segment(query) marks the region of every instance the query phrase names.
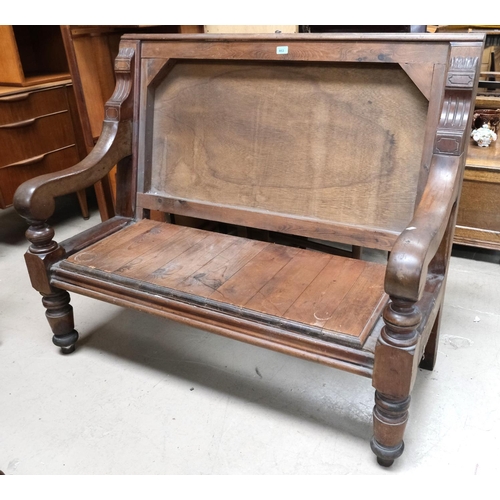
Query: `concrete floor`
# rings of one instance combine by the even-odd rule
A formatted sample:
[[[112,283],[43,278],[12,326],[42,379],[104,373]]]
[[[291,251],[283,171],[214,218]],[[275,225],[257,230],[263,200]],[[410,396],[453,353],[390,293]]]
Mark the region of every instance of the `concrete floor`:
[[[25,223],[11,208],[0,212],[0,469],[8,475],[152,474],[171,475],[381,475],[438,474],[494,476],[500,472],[497,456],[500,445],[500,253],[456,250],[451,263],[437,366],[434,372],[420,371],[415,387],[405,439],[406,451],[390,470],[379,467],[370,449],[373,390],[368,379],[265,350],[73,294],[72,301],[81,338],[76,353],[64,357],[51,342],[51,335],[38,294],[31,288],[22,255],[27,247],[24,237]],[[90,221],[81,219],[75,197],[61,199],[56,215],[56,240],[61,240],[101,221],[94,207]]]

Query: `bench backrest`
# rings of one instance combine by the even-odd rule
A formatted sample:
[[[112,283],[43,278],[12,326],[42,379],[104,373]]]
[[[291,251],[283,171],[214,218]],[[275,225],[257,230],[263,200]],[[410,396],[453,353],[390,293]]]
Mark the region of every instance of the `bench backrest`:
[[[138,113],[137,214],[149,209],[334,241],[388,249],[410,221],[426,181],[433,154],[460,154],[462,146],[438,135],[443,122],[446,88],[470,85],[463,79],[472,74],[477,61],[467,61],[467,47],[461,36],[425,35],[309,35],[203,36],[147,35],[123,40],[121,46],[137,48],[140,86]],[[457,73],[456,84],[449,77]]]

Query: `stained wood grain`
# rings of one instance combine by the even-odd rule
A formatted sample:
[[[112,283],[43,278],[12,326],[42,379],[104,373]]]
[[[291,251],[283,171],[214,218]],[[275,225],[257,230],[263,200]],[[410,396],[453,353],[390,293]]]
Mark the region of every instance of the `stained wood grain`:
[[[384,291],[383,287],[385,271],[385,266],[364,266],[363,271],[355,281],[353,280],[351,288],[344,298],[332,317],[326,322],[325,329],[335,331],[339,331],[349,335],[359,336],[372,318],[372,315],[377,318],[386,302],[384,299]]]
[[[145,183],[155,194],[224,206],[228,215],[233,207],[257,209],[291,216],[392,230],[401,230],[410,220],[414,209],[416,188],[421,170],[422,146],[426,122],[427,100],[399,65],[307,64],[279,63],[183,62],[175,65],[154,91],[154,118],[150,121],[152,142],[150,181]],[[211,216],[211,206],[207,207],[207,217]],[[182,213],[182,205],[175,210]],[[369,91],[365,83],[370,80]]]
[[[365,265],[362,261],[342,258],[335,256],[331,256],[330,260],[323,270],[310,284],[286,312],[285,315],[288,319],[305,321],[310,324],[322,327],[330,320],[349,291],[364,269]]]
[[[191,231],[187,230],[183,232],[188,235],[182,241],[180,245],[170,244],[165,245],[155,261],[155,265],[149,266],[147,270],[142,267],[143,275],[138,275],[132,265],[131,265],[127,272],[134,277],[152,283],[156,283],[162,286],[177,289],[179,283],[183,281],[188,276],[195,272],[229,246],[231,242],[229,239],[221,239],[220,234],[197,231],[193,235]],[[156,267],[160,257],[163,257],[163,261],[159,267]],[[146,256],[143,263],[147,263]]]
[[[308,252],[298,251],[296,255],[262,287],[250,300],[245,303],[245,307],[277,316],[284,316],[285,312],[289,309],[303,292],[325,267],[331,256],[313,252]]]
[[[262,242],[242,239],[234,239],[229,246],[210,261],[195,272],[181,283],[179,283],[179,289],[191,293],[206,297],[211,296],[213,292],[220,287],[259,253],[261,252],[266,245]]]
[[[260,322],[269,323],[283,322],[294,329],[302,325],[318,336],[351,338],[356,345],[362,345],[387,300],[383,287],[385,266],[378,264],[264,242],[147,220],[142,220],[69,257],[68,262],[78,265],[80,270],[88,268],[90,273],[107,273],[107,279],[119,283],[137,282],[153,288],[160,295],[174,296],[178,294],[184,302],[203,303],[204,307],[248,317]]]
[[[162,272],[162,266],[165,266],[170,261],[186,251],[198,242],[207,236],[202,233],[191,235],[182,227],[176,231],[178,227],[169,225],[163,228],[162,236],[157,241],[141,239],[140,244],[140,251],[135,254],[135,258],[126,262],[122,261],[121,265],[113,266],[112,271],[122,275],[133,275],[145,280],[150,276],[153,278]]]
[[[290,248],[265,244],[263,250],[239,271],[212,293],[210,297],[218,301],[224,302],[228,302],[236,306],[243,306],[257,294],[269,281],[277,273],[297,254],[298,250]]]
[[[390,36],[382,38],[375,35],[362,36],[349,36],[335,35],[335,42],[328,34],[324,36],[292,34],[270,35],[222,35],[187,36],[181,40],[166,36],[164,40],[176,40],[174,44],[154,43],[159,37],[140,37],[144,40],[142,53],[144,58],[199,58],[200,49],[195,42],[203,40],[203,56],[210,59],[237,59],[250,60],[263,59],[267,60],[330,61],[402,62],[425,63],[445,62],[448,56],[445,45],[437,43],[427,34],[407,37],[408,41],[422,40],[422,35],[428,43],[405,44],[391,43]],[[284,44],[290,48],[285,56],[276,53],[276,46]],[[227,43],[228,39],[244,42],[251,39],[252,44],[242,43],[235,49]]]
[[[134,224],[103,240],[74,255],[70,259],[77,263],[91,267],[103,269],[108,272],[113,271],[124,265],[135,257],[134,250],[146,252],[155,241],[163,242],[166,238],[158,238],[166,227],[161,223],[150,223],[146,224]],[[169,237],[176,233],[180,228],[176,228],[172,231],[168,231]]]

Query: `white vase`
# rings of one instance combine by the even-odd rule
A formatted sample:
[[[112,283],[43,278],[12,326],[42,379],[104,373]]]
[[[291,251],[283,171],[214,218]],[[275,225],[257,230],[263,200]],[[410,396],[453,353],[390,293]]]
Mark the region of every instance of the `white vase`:
[[[483,126],[479,128],[472,131],[471,135],[472,139],[476,142],[478,146],[483,147],[489,147],[491,143],[497,139],[497,134],[490,128],[488,124],[484,124]]]

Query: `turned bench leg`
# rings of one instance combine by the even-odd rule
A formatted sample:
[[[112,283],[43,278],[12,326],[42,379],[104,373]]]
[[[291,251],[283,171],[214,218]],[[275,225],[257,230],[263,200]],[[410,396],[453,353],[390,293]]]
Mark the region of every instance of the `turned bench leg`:
[[[75,350],[75,345],[79,337],[78,333],[74,328],[73,308],[70,304],[70,298],[69,293],[63,290],[58,290],[55,293],[43,296],[42,302],[46,309],[46,316],[53,333],[53,343],[57,346],[61,348],[62,353],[69,354]]]
[[[404,450],[403,436],[408,418],[408,410],[410,402],[410,396],[403,399],[393,399],[376,391],[375,394],[375,405],[373,413],[374,435],[371,441],[371,448],[377,457],[378,463],[383,466],[388,467],[392,465],[395,459],[400,457]]]
[[[414,302],[393,298],[385,308],[383,316],[385,324],[382,330],[375,349],[375,358],[373,378],[372,383],[376,390],[373,417],[374,434],[371,443],[372,450],[375,454],[380,465],[388,467],[392,465],[395,459],[402,455],[404,448],[403,437],[409,414],[410,394],[418,368],[419,337],[418,329],[421,319],[421,313]]]
[[[42,295],[42,302],[46,310],[46,316],[53,333],[53,343],[61,349],[63,353],[67,354],[75,351],[75,344],[78,338],[78,334],[74,328],[73,309],[69,303],[70,297],[67,291],[55,288],[50,284],[49,268],[64,257],[66,251],[53,239],[55,230],[43,221],[32,221],[26,233],[27,238],[31,244],[25,255],[25,259],[33,288]]]

